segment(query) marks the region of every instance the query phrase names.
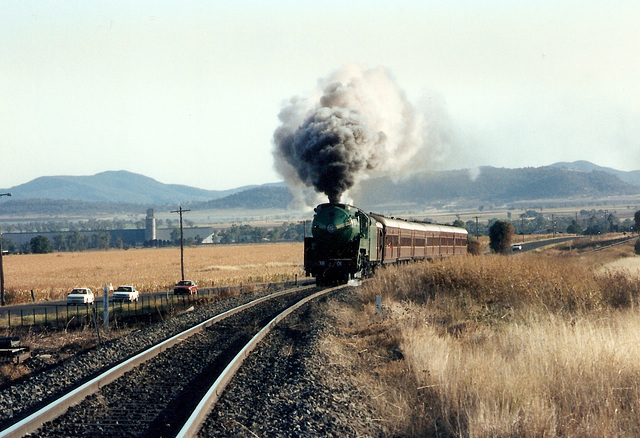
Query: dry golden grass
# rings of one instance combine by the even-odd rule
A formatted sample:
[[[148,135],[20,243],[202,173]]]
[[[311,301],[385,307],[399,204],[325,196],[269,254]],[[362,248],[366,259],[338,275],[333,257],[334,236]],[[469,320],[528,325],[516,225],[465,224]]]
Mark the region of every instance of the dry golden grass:
[[[619,272],[601,270],[602,261],[630,256],[631,244],[607,253],[580,254],[557,251],[550,254],[520,254],[512,256],[465,257],[383,270],[359,292],[364,306],[355,309],[336,306],[332,310],[338,330],[321,344],[331,361],[344,365],[345,376],[367,392],[390,436],[534,437],[545,436],[615,437],[640,435],[640,289],[635,278]],[[375,295],[383,295],[384,316],[375,316]]]
[[[69,253],[34,254],[4,257],[5,287],[9,304],[31,300],[29,291],[33,290],[37,300],[60,300],[74,287],[88,287],[95,291],[101,291],[105,282],[116,287],[123,284],[133,285],[143,292],[170,289],[180,277],[180,248],[163,248],[159,249],[143,249],[75,252]],[[184,252],[185,277],[194,280],[201,287],[252,282],[268,282],[292,279],[296,275],[302,275],[303,243],[279,243],[256,245],[223,245],[188,247]]]
[[[454,435],[483,437],[566,436],[637,436],[640,430],[637,414],[640,404],[640,347],[638,312],[624,312],[603,320],[580,319],[572,321],[550,314],[544,319],[509,325],[502,330],[488,330],[481,328],[444,335],[434,326],[404,327],[401,346],[419,388],[438,402],[441,427]],[[436,421],[430,420],[430,429]]]

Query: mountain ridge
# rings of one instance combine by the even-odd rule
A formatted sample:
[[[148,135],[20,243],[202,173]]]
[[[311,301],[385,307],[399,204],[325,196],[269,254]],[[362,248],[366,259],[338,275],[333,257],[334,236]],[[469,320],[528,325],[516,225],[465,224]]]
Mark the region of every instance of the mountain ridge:
[[[621,180],[627,183],[640,186],[640,170],[630,171],[622,171],[608,167],[600,166],[585,160],[580,160],[572,162],[559,162],[549,165],[548,167],[566,168],[567,169],[589,172],[590,171],[600,171],[612,174],[616,176]]]
[[[144,175],[122,170],[101,172],[90,176],[44,176],[11,188],[5,191],[11,192],[14,199],[45,199],[96,202],[119,202],[139,204],[165,204],[196,201],[207,201],[220,198],[256,187],[256,185],[245,186],[227,190],[206,190],[184,185],[170,184],[165,184]]]
[[[538,199],[591,198],[623,195],[640,196],[640,171],[625,172],[599,166],[586,161],[560,162],[547,166],[510,169],[487,166],[472,170],[468,169],[422,172],[397,180],[386,177],[370,178],[350,194],[354,202],[358,207],[374,209],[382,205],[417,204],[424,205],[462,201],[467,204],[482,202],[500,204]],[[103,172],[90,176],[59,176],[39,177],[27,183],[0,191],[12,192],[12,198],[4,198],[0,206],[2,215],[14,216],[73,214],[81,215],[118,214],[125,212],[139,212],[150,207],[182,205],[192,209],[288,209],[293,197],[283,182],[246,186],[225,190],[206,190],[183,185],[165,184],[143,175],[121,170]]]
[[[616,175],[599,170],[583,171],[550,166],[513,169],[484,166],[475,174],[468,169],[449,171],[425,172],[414,175],[409,179],[395,181],[388,178],[371,179],[366,185],[362,185],[352,196],[362,208],[374,208],[381,198],[391,200],[397,205],[412,203],[426,205],[445,202],[488,203],[500,205],[521,201],[542,199],[579,198],[603,198],[616,195],[635,196],[640,194],[640,186],[633,185],[620,180]]]

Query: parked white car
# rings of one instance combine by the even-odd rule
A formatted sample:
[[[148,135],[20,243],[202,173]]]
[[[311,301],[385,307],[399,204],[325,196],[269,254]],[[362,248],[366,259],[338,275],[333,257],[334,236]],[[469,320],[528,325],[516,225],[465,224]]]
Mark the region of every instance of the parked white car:
[[[113,302],[134,302],[138,301],[139,297],[139,292],[132,286],[120,286],[113,292]]]
[[[74,288],[71,292],[67,297],[67,305],[75,305],[82,304],[89,305],[93,304],[94,300],[94,295],[89,288]]]

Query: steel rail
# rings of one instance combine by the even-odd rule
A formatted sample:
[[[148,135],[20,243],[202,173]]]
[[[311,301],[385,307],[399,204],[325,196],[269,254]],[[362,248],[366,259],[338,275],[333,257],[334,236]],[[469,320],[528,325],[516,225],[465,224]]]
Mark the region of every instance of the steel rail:
[[[53,420],[64,413],[71,407],[141,364],[153,358],[176,344],[233,315],[263,302],[280,296],[298,292],[315,286],[306,286],[293,289],[286,290],[270,294],[229,310],[213,317],[169,338],[164,341],[141,352],[88,381],[72,391],[62,396],[21,420],[6,428],[0,432],[0,438],[17,438],[33,432],[45,423]]]
[[[181,438],[192,437],[196,435],[207,418],[226,387],[240,367],[243,361],[264,337],[282,320],[294,311],[298,309],[310,301],[318,297],[335,291],[343,288],[347,285],[343,285],[323,290],[304,298],[282,312],[274,318],[251,339],[226,367],[201,400],[194,411],[175,438]]]

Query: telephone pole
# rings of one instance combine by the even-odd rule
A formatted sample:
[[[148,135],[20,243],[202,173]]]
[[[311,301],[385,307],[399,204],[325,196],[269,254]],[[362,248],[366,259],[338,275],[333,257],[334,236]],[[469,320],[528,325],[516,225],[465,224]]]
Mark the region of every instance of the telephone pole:
[[[2,237],[1,227],[0,230],[0,303],[3,307],[5,304],[5,296],[4,279],[3,260]],[[11,193],[2,193],[0,196],[12,196]]]
[[[181,280],[185,280],[184,271],[184,249],[183,226],[183,212],[187,212],[191,210],[187,209],[184,209],[180,206],[178,210],[172,211],[170,212],[175,213],[179,213],[180,223],[180,238],[181,260]]]
[[[478,216],[474,216],[476,223],[476,240],[479,240],[478,222],[479,217]]]

